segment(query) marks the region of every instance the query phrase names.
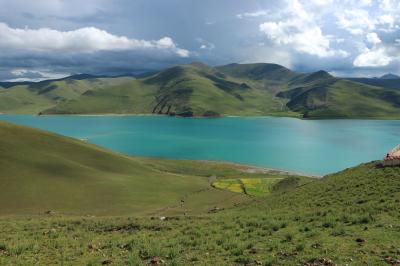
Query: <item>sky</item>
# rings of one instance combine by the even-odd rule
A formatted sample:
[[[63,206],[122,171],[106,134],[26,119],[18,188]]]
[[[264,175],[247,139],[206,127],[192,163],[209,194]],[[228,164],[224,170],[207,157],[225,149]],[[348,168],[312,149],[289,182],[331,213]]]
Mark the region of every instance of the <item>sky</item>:
[[[248,63],[261,62],[281,64],[296,71],[309,72],[323,69],[337,76],[379,76],[386,73],[400,74],[400,0],[118,0],[0,0],[0,80],[18,81],[57,78],[80,73],[116,75],[137,73],[164,68],[173,65],[200,61],[214,66],[231,63]]]

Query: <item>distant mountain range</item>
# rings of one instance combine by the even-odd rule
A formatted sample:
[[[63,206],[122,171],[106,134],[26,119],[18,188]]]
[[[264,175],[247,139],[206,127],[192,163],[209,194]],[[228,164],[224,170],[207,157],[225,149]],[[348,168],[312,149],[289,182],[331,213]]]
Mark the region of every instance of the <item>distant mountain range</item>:
[[[347,78],[350,80],[374,86],[377,86],[392,89],[400,89],[400,76],[398,76],[390,73],[384,75],[379,78]]]
[[[400,118],[400,78],[392,73],[379,78],[337,78],[324,71],[319,71],[312,73],[298,73],[279,65],[262,63],[254,64],[233,64],[217,67],[211,67],[201,63],[193,63],[189,65],[174,66],[161,71],[142,75],[138,77],[128,76],[108,77],[82,74],[61,79],[36,82],[0,83],[0,113],[54,114],[161,114],[188,117],[194,116],[215,117],[226,115],[264,115],[291,116],[307,118]]]

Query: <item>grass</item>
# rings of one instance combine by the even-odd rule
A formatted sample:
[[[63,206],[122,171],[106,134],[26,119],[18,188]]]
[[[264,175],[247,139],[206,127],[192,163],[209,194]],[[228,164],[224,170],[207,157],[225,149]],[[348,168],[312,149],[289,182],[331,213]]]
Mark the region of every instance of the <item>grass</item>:
[[[289,101],[288,106],[294,111],[303,113],[306,118],[372,118],[399,119],[399,113],[400,93],[399,91],[370,86],[345,80],[338,80],[327,86],[322,86],[317,83],[310,87],[306,92],[294,97]]]
[[[133,158],[111,152],[84,142],[29,128],[0,122],[0,187],[2,191],[0,195],[0,202],[8,202],[0,207],[0,215],[15,214],[36,214],[51,210],[61,213],[101,215],[144,214],[163,212],[167,208],[174,209],[174,212],[187,213],[202,212],[224,201],[233,197],[232,201],[221,203],[221,207],[228,207],[233,203],[248,200],[243,196],[213,189],[209,184],[209,176],[218,175],[218,171],[223,171],[223,165],[215,173],[211,167],[200,176],[193,172],[180,173],[172,167],[168,168],[168,162],[157,164],[157,160],[151,159]],[[177,166],[181,165],[187,169],[197,168],[196,164],[189,161],[175,164]],[[178,204],[183,198],[187,198],[187,205],[176,210],[172,207]],[[196,202],[190,199],[192,195],[196,195]],[[211,189],[213,196],[209,196]],[[198,205],[203,205],[197,210]],[[203,167],[208,164],[203,163]]]
[[[246,195],[257,196],[262,196],[266,194],[271,193],[275,184],[282,180],[282,178],[267,178],[253,179],[248,178],[244,179],[240,179],[244,187]]]
[[[241,193],[245,193],[245,190],[243,185],[241,181],[240,183],[240,179],[222,179],[224,180],[219,180],[212,183],[214,184],[212,184],[215,188],[227,190],[232,192]]]
[[[214,182],[212,184],[215,188],[227,190],[232,192],[241,193],[252,196],[262,196],[266,194],[271,193],[275,184],[279,183],[283,178],[269,177],[271,178],[251,178],[229,179],[221,179]]]
[[[307,74],[297,73],[276,64],[232,64],[215,68],[201,64],[195,64],[177,66],[165,69],[151,76],[135,79],[131,77],[101,78],[92,76],[40,82],[31,84],[19,84],[0,91],[0,113],[47,114],[162,114],[184,116],[208,116],[239,115],[243,116],[258,115],[288,116],[310,118],[386,118],[395,119],[399,118],[400,91],[358,83],[333,77],[323,71]]]
[[[331,265],[329,261],[338,265],[389,265],[399,259],[400,219],[400,168],[376,168],[374,163],[368,163],[324,178],[307,184],[290,191],[273,193],[216,213],[207,214],[170,216],[164,220],[154,217],[121,216],[117,217],[90,217],[57,215],[21,216],[8,216],[0,219],[0,264],[11,265],[51,264],[76,265],[98,265],[110,263],[112,265],[146,265],[154,256],[158,256],[169,265],[301,265],[307,263],[315,263],[309,265]]]
[[[213,162],[179,161],[126,157],[83,142],[41,131],[1,122],[0,127],[0,202],[0,265],[107,265],[146,265],[157,256],[168,265],[379,265],[396,264],[400,257],[400,167],[380,168],[373,161],[320,179],[313,179],[244,166]],[[211,183],[235,185],[239,180],[248,193],[262,196],[254,197],[210,187]]]
[[[9,202],[0,207],[0,215],[15,214],[38,214],[51,210],[59,213],[75,215],[79,214],[96,215],[120,215],[133,214],[137,215],[154,214],[188,214],[205,213],[216,206],[220,208],[229,208],[238,203],[249,201],[247,196],[212,188],[211,183],[216,180],[228,178],[241,178],[245,176],[253,178],[261,178],[278,176],[289,177],[286,173],[225,163],[192,161],[165,160],[148,158],[129,157],[103,149],[85,142],[26,127],[0,122],[0,189],[0,202]]]

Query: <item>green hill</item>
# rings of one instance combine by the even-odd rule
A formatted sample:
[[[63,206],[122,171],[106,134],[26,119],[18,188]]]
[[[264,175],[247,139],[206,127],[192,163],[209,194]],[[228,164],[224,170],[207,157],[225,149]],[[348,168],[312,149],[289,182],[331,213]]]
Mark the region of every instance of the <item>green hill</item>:
[[[39,214],[49,210],[64,214],[125,215],[135,215],[173,213],[178,214],[204,213],[216,206],[223,208],[232,207],[234,204],[250,200],[245,195],[212,188],[212,182],[222,178],[276,178],[285,179],[291,177],[289,174],[276,171],[265,171],[224,163],[165,160],[124,156],[81,141],[26,127],[0,122],[0,203],[0,215],[31,214]],[[180,204],[182,200],[186,201],[184,205]]]
[[[8,82],[0,92],[0,113],[60,114],[153,114],[174,115],[187,117],[194,116],[216,117],[224,115],[263,115],[294,116],[308,118],[391,118],[398,119],[400,115],[399,90],[369,85],[334,77],[322,70],[312,73],[298,73],[276,64],[231,64],[214,68],[200,63],[173,67],[137,78],[129,77],[101,77],[86,75],[78,75],[58,80],[43,81],[38,83],[18,83],[12,87]],[[378,79],[387,82],[393,82],[397,79]]]
[[[400,95],[398,91],[363,85],[359,83],[338,79],[332,79],[323,85],[317,83],[309,86],[293,89],[280,94],[282,96],[291,99],[286,105],[293,111],[302,113],[305,118],[390,118],[399,119]]]
[[[184,174],[176,173],[171,166],[165,168],[165,163],[156,160],[133,158],[114,153],[80,141],[33,129],[0,122],[0,185],[1,189],[0,198],[0,214],[38,214],[50,210],[62,213],[81,214],[148,214],[177,203],[182,198],[188,194],[199,193],[197,204],[204,205],[195,210],[188,209],[188,212],[203,211],[211,206],[217,205],[221,201],[232,199],[228,204],[243,200],[241,195],[213,189],[209,185],[208,177],[204,175],[197,175],[193,169]],[[190,170],[194,163],[186,162]],[[186,165],[183,161],[175,166]]]
[[[376,87],[333,77],[328,73],[323,70],[308,74],[295,73],[283,67],[272,64],[251,64],[243,65],[233,64],[218,68],[222,71],[234,76],[241,77],[245,76],[260,79],[272,80],[274,75],[278,81],[273,85],[265,82],[267,88],[273,86],[277,97],[284,99],[288,99],[286,106],[292,111],[299,113],[305,118],[389,118],[396,119],[400,118],[400,92],[396,90],[380,87]]]
[[[146,265],[155,260],[162,260],[169,265],[344,265],[396,265],[400,257],[398,249],[400,236],[400,167],[381,168],[374,161],[318,179],[308,179],[279,172],[222,163],[164,160],[129,157],[114,153],[81,141],[26,127],[0,122],[0,202],[0,265],[62,264],[97,265],[103,264],[126,265]],[[244,191],[237,193],[213,188],[212,183],[226,184],[239,180]],[[236,191],[232,186],[228,190]]]
[[[73,113],[139,113],[162,114],[185,116],[203,116],[269,114],[293,115],[286,109],[282,108],[282,100],[274,98],[272,93],[249,84],[244,80],[231,78],[208,66],[198,63],[189,65],[172,67],[148,77],[131,81],[114,86],[88,91],[77,99],[63,102],[50,109],[44,110],[42,114]]]
[[[381,87],[389,89],[399,89],[400,91],[400,77],[396,76],[390,76],[393,78],[346,78],[349,80],[365,84],[375,86]]]
[[[264,197],[258,197],[225,210],[216,208],[208,214],[192,216],[167,216],[163,221],[157,217],[139,217],[131,216],[106,218],[51,215],[45,216],[12,217],[0,218],[2,232],[0,236],[0,264],[50,264],[48,263],[91,265],[109,264],[116,265],[151,265],[151,261],[163,261],[168,265],[382,265],[397,265],[400,258],[398,249],[400,236],[399,226],[400,222],[400,168],[377,168],[374,163],[369,163],[331,175],[288,191],[284,189]],[[3,205],[10,202],[2,200]]]

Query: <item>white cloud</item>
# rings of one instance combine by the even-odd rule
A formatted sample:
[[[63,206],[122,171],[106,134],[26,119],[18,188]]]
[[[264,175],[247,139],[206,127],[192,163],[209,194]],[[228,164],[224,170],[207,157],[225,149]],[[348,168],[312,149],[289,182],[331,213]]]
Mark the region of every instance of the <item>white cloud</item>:
[[[366,36],[368,42],[374,45],[378,44],[382,42],[381,40],[375,32],[370,32],[372,33],[368,33]]]
[[[395,18],[392,15],[388,14],[384,14],[386,15],[381,15],[377,20],[378,24],[386,24],[391,28],[393,27],[395,22]]]
[[[247,18],[257,17],[264,16],[268,15],[270,13],[266,10],[258,10],[253,12],[249,12],[238,14],[235,16],[240,19]]]
[[[93,27],[85,27],[70,31],[58,31],[53,29],[47,28],[32,29],[28,28],[12,28],[4,23],[0,23],[0,48],[7,48],[39,51],[68,52],[89,52],[113,50],[155,49],[162,50],[168,50],[176,54],[181,57],[185,57],[189,56],[189,51],[177,47],[170,37],[164,37],[159,40],[139,40],[111,34],[106,31]]]
[[[369,12],[363,9],[352,9],[350,10],[344,10],[344,12],[340,12],[336,14],[337,20],[337,25],[341,28],[346,30],[352,34],[356,35],[360,35],[365,33],[365,31],[375,30],[375,24],[373,20],[369,16]]]
[[[374,49],[371,50],[367,48],[364,52],[357,56],[353,62],[353,65],[357,67],[379,67],[386,66],[392,62],[393,58],[389,56],[384,48],[380,48]]]
[[[400,1],[396,0],[380,0],[380,4],[379,7],[384,11],[392,12],[390,11],[392,11],[400,8]]]
[[[319,25],[317,25],[316,20],[313,13],[307,12],[298,0],[288,0],[287,3],[288,8],[280,15],[279,21],[268,21],[259,25],[259,30],[265,34],[270,40],[279,45],[286,45],[292,47],[295,51],[312,55],[315,55],[319,57],[327,57],[336,55],[345,56],[349,55],[345,51],[339,50],[335,50],[330,47],[330,43],[329,36],[324,35]]]
[[[372,4],[372,0],[357,0],[355,1],[359,6],[364,7],[371,6]]]
[[[69,73],[55,73],[50,71],[46,69],[42,69],[38,70],[32,69],[16,68],[18,69],[11,69],[10,74],[15,77],[7,80],[6,81],[12,82],[33,81],[35,82],[44,80],[53,79],[58,79],[63,78],[70,75]]]
[[[196,38],[196,40],[200,45],[199,49],[200,48],[202,50],[213,50],[215,47],[216,46],[212,43],[208,41],[203,39],[204,38]]]
[[[316,5],[319,6],[325,6],[329,5],[333,3],[333,0],[313,0],[309,1]]]

